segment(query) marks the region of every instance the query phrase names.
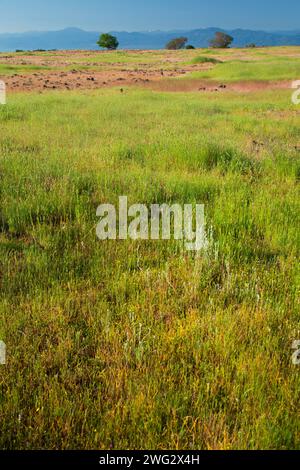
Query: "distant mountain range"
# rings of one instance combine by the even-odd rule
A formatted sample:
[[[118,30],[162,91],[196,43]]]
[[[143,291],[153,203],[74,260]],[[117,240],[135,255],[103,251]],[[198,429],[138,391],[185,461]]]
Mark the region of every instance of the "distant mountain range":
[[[188,37],[188,42],[196,47],[207,47],[209,43],[216,31],[223,31],[228,33],[234,37],[234,47],[242,47],[253,42],[258,46],[300,45],[300,31],[276,31],[272,32],[245,30],[241,29],[229,30],[225,30],[221,28],[208,28],[202,29],[174,31],[162,32],[164,31],[140,32],[110,32],[118,37],[121,49],[162,49],[169,40],[175,37],[184,36]],[[96,32],[85,31],[77,28],[69,28],[59,31],[53,31],[0,34],[0,51],[5,52],[14,51],[17,49],[25,50],[46,49],[58,49],[62,50],[79,49],[89,49],[93,50],[98,49],[96,42],[100,33]]]

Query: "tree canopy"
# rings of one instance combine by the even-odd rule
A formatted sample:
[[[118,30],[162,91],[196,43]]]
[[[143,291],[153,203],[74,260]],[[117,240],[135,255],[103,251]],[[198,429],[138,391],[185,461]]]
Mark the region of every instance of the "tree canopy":
[[[166,46],[166,49],[171,50],[176,50],[183,49],[185,46],[188,40],[188,38],[184,37],[177,37],[179,38],[175,38],[168,42]]]
[[[216,31],[215,36],[210,42],[210,46],[213,48],[227,48],[230,46],[234,39],[233,37],[223,32],[217,32]]]
[[[101,35],[97,43],[99,46],[100,47],[105,48],[109,50],[115,50],[118,48],[119,44],[118,39],[114,36],[111,35],[107,33],[105,33]]]

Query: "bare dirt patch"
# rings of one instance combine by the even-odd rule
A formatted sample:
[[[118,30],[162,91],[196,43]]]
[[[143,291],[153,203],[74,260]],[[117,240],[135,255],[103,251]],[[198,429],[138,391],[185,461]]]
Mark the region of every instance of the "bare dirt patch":
[[[15,74],[4,77],[8,92],[15,92],[34,91],[45,92],[51,90],[87,90],[104,88],[109,87],[121,87],[136,86],[145,88],[160,92],[200,92],[204,93],[233,91],[241,93],[249,93],[267,90],[286,89],[290,88],[290,82],[286,81],[260,81],[243,81],[231,83],[223,83],[219,81],[201,80],[188,78],[188,70],[170,71],[156,70],[145,71],[143,70],[115,72],[117,71],[78,71],[74,69],[73,71],[63,72],[40,72],[21,74]],[[176,78],[187,76],[183,79]]]
[[[3,77],[7,86],[8,91],[14,92],[27,91],[39,91],[56,90],[96,89],[106,87],[141,85],[160,80],[165,77],[176,77],[184,75],[188,72],[184,70],[173,71],[153,70],[146,71],[144,70],[137,70],[133,71],[125,69],[121,71],[95,71],[97,70],[81,71],[75,69],[71,71],[59,72],[58,71],[44,72],[46,71],[22,74],[16,73],[10,76]]]
[[[188,77],[180,80],[165,79],[143,85],[156,91],[167,92],[200,92],[204,93],[233,91],[243,93],[249,93],[268,90],[285,89],[290,88],[290,81],[241,81],[232,83],[200,79],[189,79]]]
[[[168,53],[156,51],[127,51],[126,55],[122,53],[111,54],[100,51],[59,51],[48,53],[0,54],[0,65],[8,67],[11,72],[1,77],[6,83],[9,92],[28,91],[46,91],[50,89],[55,90],[95,89],[110,86],[127,86],[159,81],[165,78],[173,78],[183,76],[192,71],[197,71],[210,69],[207,65],[198,65],[192,64],[182,65],[182,57],[172,51]],[[37,66],[39,70],[29,70]]]
[[[0,76],[6,82],[8,93],[36,91],[42,93],[51,90],[82,90],[99,89],[109,87],[119,87],[122,92],[124,87],[137,86],[163,92],[192,92],[213,93],[230,91],[242,93],[249,93],[258,91],[290,88],[290,83],[286,81],[243,81],[231,83],[224,83],[217,81],[189,78],[189,72],[209,70],[215,66],[211,64],[193,64],[184,56],[177,52],[171,51],[130,51],[113,54],[100,51],[57,51],[44,53],[4,54],[0,55],[0,65],[10,67],[11,73]],[[41,67],[37,70],[30,70],[30,68]],[[13,73],[14,68],[18,69]]]
[[[78,70],[74,69],[70,71],[45,71],[30,73],[16,73],[12,75],[3,77],[7,85],[8,91],[43,91],[51,89],[67,90],[84,89],[95,89],[109,86],[112,87],[120,85],[125,86],[146,84],[161,81],[165,78],[173,78],[186,75],[191,70],[181,68],[176,70],[152,69],[147,70],[138,68],[134,70],[128,70],[125,67],[121,70],[105,70],[101,71],[93,70]]]

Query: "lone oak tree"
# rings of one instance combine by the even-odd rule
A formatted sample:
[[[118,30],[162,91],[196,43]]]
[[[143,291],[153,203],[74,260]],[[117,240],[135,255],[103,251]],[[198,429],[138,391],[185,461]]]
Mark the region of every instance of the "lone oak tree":
[[[109,50],[115,50],[118,48],[119,44],[119,43],[116,37],[111,35],[107,33],[105,33],[101,35],[97,43],[99,46],[100,47],[105,48]]]
[[[167,43],[166,48],[166,49],[171,50],[176,50],[183,49],[185,46],[188,40],[188,38],[184,37],[181,37],[173,39]]]
[[[234,39],[233,37],[225,33],[221,32],[217,32],[216,31],[215,36],[210,42],[210,46],[213,48],[227,48],[230,46]]]

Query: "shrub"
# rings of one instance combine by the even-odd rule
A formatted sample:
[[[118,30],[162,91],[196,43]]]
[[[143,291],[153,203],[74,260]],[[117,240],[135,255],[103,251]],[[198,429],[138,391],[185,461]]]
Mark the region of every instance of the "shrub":
[[[194,58],[192,62],[195,64],[207,63],[218,64],[223,62],[219,60],[211,57],[206,57],[200,56],[195,58]]]

